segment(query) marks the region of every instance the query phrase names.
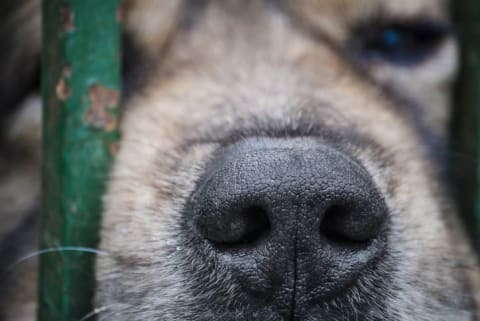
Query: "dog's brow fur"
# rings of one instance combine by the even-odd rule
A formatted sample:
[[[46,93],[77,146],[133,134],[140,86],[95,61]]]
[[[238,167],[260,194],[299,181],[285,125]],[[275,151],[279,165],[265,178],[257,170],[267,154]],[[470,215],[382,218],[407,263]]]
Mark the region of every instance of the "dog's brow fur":
[[[209,163],[224,147],[253,137],[283,138],[312,137],[347,154],[368,171],[389,209],[388,245],[381,262],[361,275],[348,290],[318,303],[310,320],[466,321],[479,319],[480,271],[451,201],[443,176],[445,145],[450,117],[450,88],[457,69],[457,43],[449,34],[423,63],[409,67],[399,66],[383,61],[373,63],[362,60],[351,47],[352,32],[359,24],[394,21],[431,21],[449,25],[448,1],[440,0],[225,0],[124,0],[124,109],[121,146],[109,182],[105,205],[100,251],[109,253],[97,259],[96,309],[90,313],[105,321],[142,320],[195,321],[278,320],[277,311],[268,305],[259,307],[249,304],[233,272],[215,263],[207,264],[193,246],[185,206]],[[7,223],[0,227],[0,260],[11,263],[35,250],[35,213],[38,206],[40,150],[40,102],[34,80],[38,66],[39,42],[39,0],[2,2],[7,16],[0,25],[1,57],[7,70],[0,82],[1,125],[0,190],[6,206],[0,210],[0,217]],[[36,260],[19,263],[4,279],[0,267],[0,320],[34,320]]]

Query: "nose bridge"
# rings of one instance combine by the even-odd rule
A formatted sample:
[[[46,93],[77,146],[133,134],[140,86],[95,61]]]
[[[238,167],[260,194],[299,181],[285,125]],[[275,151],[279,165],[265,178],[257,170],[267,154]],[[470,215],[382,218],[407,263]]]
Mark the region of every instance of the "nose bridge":
[[[328,206],[330,202],[335,201],[340,190],[342,194],[349,194],[351,200],[357,199],[357,195],[362,195],[365,187],[374,188],[368,172],[361,165],[338,150],[320,143],[314,139],[302,138],[286,140],[279,140],[268,138],[252,141],[247,141],[226,149],[222,156],[210,165],[212,172],[202,184],[213,190],[219,203],[227,201],[221,198],[227,197],[229,202],[236,199],[240,201],[246,198],[257,199],[259,203],[270,203],[274,202],[281,206],[285,203],[302,207],[310,207],[321,202],[323,206]]]

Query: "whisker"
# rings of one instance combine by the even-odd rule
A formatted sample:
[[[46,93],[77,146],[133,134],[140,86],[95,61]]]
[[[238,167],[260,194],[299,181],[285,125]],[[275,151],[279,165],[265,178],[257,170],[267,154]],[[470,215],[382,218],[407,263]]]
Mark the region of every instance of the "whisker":
[[[90,253],[100,255],[109,255],[108,253],[103,251],[92,248],[87,247],[75,246],[63,246],[65,247],[48,248],[33,252],[26,255],[20,258],[7,267],[6,272],[11,271],[15,266],[31,259],[38,256],[49,253],[60,252],[77,252]]]
[[[102,306],[104,307],[96,308],[92,311],[87,314],[78,321],[85,321],[99,314],[108,310],[109,308],[109,306]]]

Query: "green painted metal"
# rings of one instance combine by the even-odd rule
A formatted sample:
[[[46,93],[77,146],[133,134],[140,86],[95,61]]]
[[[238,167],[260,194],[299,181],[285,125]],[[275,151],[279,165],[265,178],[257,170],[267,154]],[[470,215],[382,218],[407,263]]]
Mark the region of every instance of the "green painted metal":
[[[44,146],[41,249],[68,246],[96,247],[99,240],[99,230],[102,206],[101,200],[119,134],[117,129],[120,92],[120,27],[119,0],[44,0],[42,6],[43,15],[42,88],[44,107],[43,142]],[[94,283],[94,267],[95,257],[90,253],[63,251],[40,256],[39,297],[39,321],[79,320],[93,309],[92,302]]]
[[[452,149],[456,155],[454,165],[457,179],[456,190],[459,201],[460,210],[466,215],[467,227],[478,250],[480,251],[480,0],[457,0],[452,2],[455,17],[457,21],[459,37],[462,49],[461,56],[461,66],[455,101],[456,106],[454,115]]]

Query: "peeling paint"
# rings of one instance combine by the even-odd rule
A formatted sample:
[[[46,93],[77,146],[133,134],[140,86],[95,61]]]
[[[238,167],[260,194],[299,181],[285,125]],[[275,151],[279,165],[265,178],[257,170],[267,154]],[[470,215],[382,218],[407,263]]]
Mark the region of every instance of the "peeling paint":
[[[119,148],[119,144],[117,143],[111,143],[109,147],[109,151],[112,156],[115,156],[118,152]]]
[[[60,79],[58,81],[56,85],[56,94],[57,98],[61,101],[65,101],[70,97],[71,93],[71,91],[66,81],[62,75]]]
[[[117,128],[117,121],[115,116],[111,112],[114,108],[118,106],[120,95],[118,90],[114,90],[97,84],[90,86],[88,95],[91,101],[91,105],[87,112],[85,117],[87,123],[95,128],[107,131],[111,131]]]
[[[72,74],[72,70],[71,66],[68,65],[66,66],[62,69],[62,75],[66,78],[70,78]]]
[[[60,12],[62,19],[62,28],[64,32],[70,32],[75,30],[74,15],[70,6],[70,5],[65,4],[60,8],[61,12]]]
[[[124,12],[123,7],[124,6],[120,5],[117,10],[116,13],[116,20],[118,23],[122,23],[124,19]]]

